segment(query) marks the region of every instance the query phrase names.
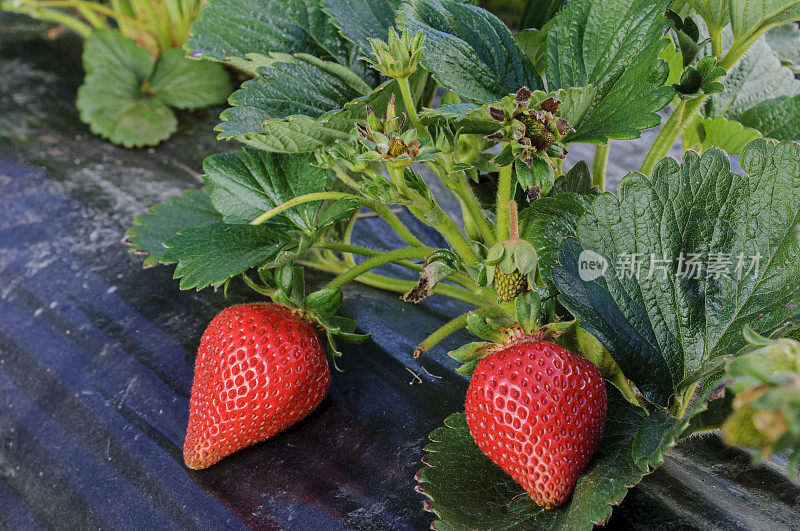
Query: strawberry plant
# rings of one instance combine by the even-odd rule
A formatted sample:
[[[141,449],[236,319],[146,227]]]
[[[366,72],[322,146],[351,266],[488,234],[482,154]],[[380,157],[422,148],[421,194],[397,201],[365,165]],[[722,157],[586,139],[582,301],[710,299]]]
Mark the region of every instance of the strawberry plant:
[[[238,281],[290,311],[294,321],[313,323],[334,362],[344,349],[337,340],[363,341],[354,322],[338,315],[346,284],[357,282],[396,293],[411,304],[432,296],[450,297],[472,307],[431,334],[412,355],[423,356],[447,336],[466,328],[481,339],[450,352],[457,372],[472,378],[464,412],[455,412],[432,435],[417,482],[440,528],[587,528],[607,520],[628,489],[661,462],[666,451],[690,434],[722,427],[728,442],[759,449],[759,455],[788,451],[793,471],[800,456],[796,311],[800,287],[800,144],[800,82],[795,78],[800,3],[792,0],[645,1],[615,0],[528,1],[512,33],[504,22],[480,7],[452,0],[296,0],[283,2],[214,0],[203,12],[184,48],[193,56],[232,65],[255,76],[232,95],[217,127],[219,138],[245,144],[240,150],[205,159],[205,188],[171,198],[136,219],[127,236],[135,251],[147,254],[144,265],[173,264],[182,289],[225,288]],[[640,169],[621,178],[615,193],[604,192],[611,141],[632,140],[661,124]],[[405,244],[377,250],[357,245],[351,238],[364,210],[384,220]],[[263,331],[239,331],[237,356],[268,365],[275,340],[266,321]],[[234,401],[211,399],[212,406],[266,420],[259,384]],[[597,146],[593,164],[566,164],[566,151],[579,142]],[[249,417],[231,451],[275,433],[254,428]],[[333,276],[325,285],[307,295],[302,270],[311,268]],[[282,403],[297,421],[318,397]],[[408,270],[418,280],[411,281],[374,271],[389,264]],[[193,394],[208,397],[213,384],[198,375]],[[666,155],[680,137],[686,150],[680,162]],[[201,347],[197,374],[210,370],[206,347]]]
[[[195,109],[223,103],[233,90],[227,73],[220,65],[188,59],[180,47],[187,38],[189,27],[198,17],[203,4],[200,0],[113,0],[108,4],[84,0],[2,0],[0,10],[20,13],[61,25],[85,38],[83,61],[86,78],[79,90],[76,104],[82,121],[90,126],[92,132],[124,147],[139,147],[157,144],[172,135],[177,129],[178,121],[173,109]]]

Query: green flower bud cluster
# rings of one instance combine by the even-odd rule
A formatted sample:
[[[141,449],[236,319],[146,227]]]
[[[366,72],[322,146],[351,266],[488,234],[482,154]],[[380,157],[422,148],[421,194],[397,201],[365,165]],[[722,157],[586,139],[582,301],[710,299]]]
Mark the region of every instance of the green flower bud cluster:
[[[369,41],[375,61],[369,60],[370,66],[390,78],[407,78],[417,70],[423,47],[424,36],[421,31],[412,37],[408,31],[403,31],[402,35],[398,36],[394,28],[389,28],[387,42],[372,38]]]
[[[736,394],[732,404],[733,410],[722,426],[723,434],[729,444],[757,449],[765,457],[778,452],[791,451],[790,468],[796,473],[800,456],[800,342],[785,337],[774,341],[750,353],[740,356],[729,363],[726,371],[728,379],[725,386]]]
[[[366,162],[383,162],[388,168],[402,170],[414,162],[425,162],[434,160],[434,155],[440,152],[439,149],[420,140],[416,129],[410,129],[404,132],[405,114],[398,117],[395,110],[395,100],[393,94],[383,119],[379,119],[370,107],[367,122],[355,124],[359,142],[364,149],[358,158]]]
[[[332,168],[338,163],[349,171],[346,182],[359,190],[367,196],[386,203],[402,203],[412,199],[428,202],[427,194],[413,192],[418,187],[417,179],[410,176],[407,167],[413,163],[432,161],[440,150],[426,141],[419,139],[415,129],[405,130],[406,114],[397,115],[395,98],[392,94],[383,117],[379,117],[371,107],[367,107],[367,117],[365,122],[358,123],[346,141],[337,141],[327,153],[317,155],[317,162],[320,167]],[[387,168],[397,182],[383,176],[383,165]]]
[[[488,111],[491,117],[500,123],[499,130],[485,138],[496,142],[505,141],[505,148],[492,160],[496,166],[506,166],[513,163],[518,181],[528,194],[529,198],[534,198],[547,193],[553,184],[558,166],[553,159],[563,159],[566,155],[566,150],[560,140],[573,127],[565,120],[557,116],[562,102],[541,91],[532,92],[524,87],[516,93],[488,106]]]
[[[490,140],[508,142],[513,156],[530,165],[532,156],[536,153],[548,153],[564,135],[573,128],[567,121],[556,116],[562,103],[551,96],[532,104],[535,96],[540,97],[545,94],[538,91],[534,93],[524,87],[515,94],[508,96],[488,109],[491,117],[502,124],[500,130],[488,136]],[[563,152],[563,145],[557,152]]]

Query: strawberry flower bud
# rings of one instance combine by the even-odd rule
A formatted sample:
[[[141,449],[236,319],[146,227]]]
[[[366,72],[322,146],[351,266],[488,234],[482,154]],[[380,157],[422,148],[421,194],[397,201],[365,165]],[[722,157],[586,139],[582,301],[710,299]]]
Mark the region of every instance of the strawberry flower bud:
[[[417,70],[423,47],[424,35],[419,31],[413,38],[407,30],[398,36],[394,28],[389,28],[387,42],[376,39],[369,39],[371,50],[374,60],[367,60],[374,69],[391,78],[407,78]]]
[[[732,404],[733,410],[722,426],[723,436],[729,444],[757,449],[765,457],[777,452],[790,450],[793,454],[789,465],[796,470],[800,457],[800,429],[796,420],[800,418],[800,342],[785,337],[771,342],[760,348],[736,358],[727,365],[726,373],[727,377],[726,388],[736,394]]]
[[[434,160],[434,155],[442,150],[432,145],[424,144],[417,136],[417,131],[413,129],[402,132],[405,121],[405,114],[400,117],[393,116],[394,108],[392,96],[389,109],[383,120],[377,120],[373,112],[366,122],[356,124],[358,140],[364,150],[357,157],[360,161],[381,162],[393,169],[403,169],[414,162],[425,162]],[[373,123],[378,127],[373,127]]]

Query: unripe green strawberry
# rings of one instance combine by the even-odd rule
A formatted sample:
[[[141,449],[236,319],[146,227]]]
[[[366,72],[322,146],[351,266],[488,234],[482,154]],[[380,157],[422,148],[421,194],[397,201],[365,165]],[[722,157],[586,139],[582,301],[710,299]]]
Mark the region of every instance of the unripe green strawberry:
[[[498,302],[506,302],[515,300],[517,296],[526,291],[528,287],[527,275],[526,275],[515,269],[512,273],[506,274],[499,269],[494,272],[494,287],[497,293]]]
[[[524,124],[526,128],[524,137],[530,140],[532,146],[539,151],[546,151],[557,141],[556,137],[547,125],[532,115],[522,114],[516,118]]]
[[[524,339],[482,359],[473,373],[467,394],[465,409],[468,424],[474,440],[483,453],[510,475],[525,489],[535,503],[546,508],[553,508],[563,503],[571,494],[579,477],[587,466],[602,436],[607,406],[603,380],[597,368],[589,361],[549,342]]]
[[[326,393],[330,382],[330,374],[326,358],[314,327],[296,316],[288,308],[275,304],[258,303],[233,306],[222,311],[210,323],[202,338],[196,362],[191,398],[189,423],[184,448],[184,461],[189,468],[202,469],[245,447],[268,438],[302,419],[319,405]]]
[[[498,302],[507,302],[512,301],[527,290],[534,283],[537,270],[538,260],[537,252],[531,243],[519,237],[517,209],[516,201],[512,200],[508,202],[510,238],[497,243],[490,248],[484,262],[486,277],[486,285],[491,285],[496,289]]]

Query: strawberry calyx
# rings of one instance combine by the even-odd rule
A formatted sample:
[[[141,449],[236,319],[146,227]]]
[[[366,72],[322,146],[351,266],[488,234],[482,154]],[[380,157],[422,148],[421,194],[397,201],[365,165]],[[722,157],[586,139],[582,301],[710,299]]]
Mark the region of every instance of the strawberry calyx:
[[[566,149],[560,141],[570,131],[574,130],[571,124],[559,116],[562,102],[540,91],[533,92],[524,86],[516,93],[512,94],[488,106],[489,115],[499,123],[499,130],[485,137],[490,141],[505,142],[505,147],[493,160],[494,165],[503,166],[513,164],[520,185],[534,198],[547,193],[552,186],[558,166],[554,161],[563,160],[566,155]]]
[[[519,237],[516,201],[508,201],[510,228],[509,238],[492,246],[488,252],[486,258],[481,266],[482,270],[479,275],[482,285],[492,285],[497,293],[498,302],[512,302],[535,285],[538,268],[538,256],[536,250],[530,242]]]
[[[518,322],[514,322],[506,320],[493,320],[471,312],[467,317],[467,328],[474,334],[485,341],[469,343],[448,353],[449,356],[463,364],[455,370],[462,375],[471,375],[480,360],[492,353],[502,350],[517,343],[527,341],[552,339],[559,336],[566,330],[564,324],[570,325],[575,323],[555,323],[527,328]]]
[[[272,270],[264,269],[257,271],[264,286],[258,285],[245,275],[243,277],[248,285],[257,292],[269,297],[273,302],[289,309],[293,315],[314,326],[318,333],[326,337],[327,352],[334,368],[340,371],[335,359],[342,355],[337,345],[337,339],[353,343],[363,343],[370,338],[372,334],[360,334],[355,331],[357,325],[354,320],[335,315],[341,305],[343,293],[340,288],[323,288],[307,295],[306,294],[303,268],[289,263]]]

